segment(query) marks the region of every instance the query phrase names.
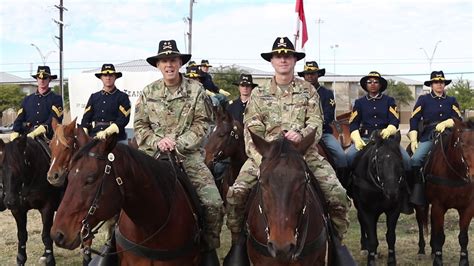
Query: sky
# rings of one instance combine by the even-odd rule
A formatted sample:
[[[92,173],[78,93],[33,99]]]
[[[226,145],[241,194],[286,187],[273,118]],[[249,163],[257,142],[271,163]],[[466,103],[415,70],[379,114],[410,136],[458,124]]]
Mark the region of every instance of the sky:
[[[420,81],[429,79],[431,60],[431,70],[444,70],[447,78],[456,79],[461,77],[474,80],[473,42],[473,1],[467,0],[304,0],[304,5],[309,37],[304,49],[308,61],[316,60],[321,68],[326,68],[326,72],[341,75],[365,75],[374,69],[385,75],[397,75]],[[64,6],[69,10],[64,13],[64,60],[65,78],[73,74],[100,67],[104,62],[117,64],[156,55],[159,41],[175,39],[182,54],[187,51],[185,38],[188,26],[183,19],[189,15],[189,0],[112,0],[81,1],[77,0],[64,0]],[[236,64],[271,72],[271,65],[260,57],[260,53],[271,51],[274,40],[281,36],[288,36],[293,42],[296,29],[295,0],[198,0],[193,4],[192,60],[208,59],[213,66]],[[1,0],[0,11],[0,71],[27,78],[42,62],[42,58],[32,43],[39,47],[55,75],[59,73],[59,52],[56,37],[59,31],[53,19],[59,20],[59,11],[53,6],[59,4],[59,0]],[[302,71],[304,60],[298,63],[296,71]],[[298,40],[297,49],[301,51],[301,44]]]

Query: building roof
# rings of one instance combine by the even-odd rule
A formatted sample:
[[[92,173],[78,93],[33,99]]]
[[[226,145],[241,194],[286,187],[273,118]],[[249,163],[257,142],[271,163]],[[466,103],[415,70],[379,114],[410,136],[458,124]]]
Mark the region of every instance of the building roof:
[[[3,83],[20,84],[36,84],[36,80],[30,77],[31,78],[23,78],[10,74],[6,72],[0,72],[0,83],[5,84]]]
[[[155,67],[151,66],[146,60],[142,59],[137,59],[139,60],[135,60],[118,64],[114,64],[115,68],[117,72],[140,72],[157,71]],[[101,67],[90,70],[83,71],[83,73],[98,73],[101,71]]]
[[[348,82],[359,83],[361,78],[364,76],[352,75],[335,75],[332,73],[328,72],[327,71],[325,76],[319,78],[319,81],[324,82]],[[391,79],[397,82],[402,82],[408,85],[423,85],[422,81],[415,80],[403,78],[402,77],[386,75],[382,75],[386,80],[390,80]]]

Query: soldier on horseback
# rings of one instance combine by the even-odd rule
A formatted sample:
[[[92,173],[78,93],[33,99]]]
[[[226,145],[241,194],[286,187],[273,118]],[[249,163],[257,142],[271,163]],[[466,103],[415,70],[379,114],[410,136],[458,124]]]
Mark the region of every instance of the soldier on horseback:
[[[31,76],[37,80],[38,87],[36,92],[24,97],[13,126],[13,131],[10,136],[10,140],[14,140],[21,134],[27,134],[28,137],[35,138],[41,136],[46,136],[47,139],[51,139],[53,135],[53,131],[51,127],[51,123],[53,116],[61,123],[63,116],[63,104],[61,96],[54,93],[49,86],[50,81],[57,78],[57,75],[52,75],[49,66],[38,66],[37,73]]]
[[[248,74],[241,74],[238,81],[232,84],[239,86],[239,93],[240,93],[239,97],[230,103],[227,109],[230,114],[232,115],[233,119],[238,121],[243,125],[243,120],[244,112],[251,95],[253,89],[259,85],[255,83],[254,85],[252,75]]]
[[[341,145],[334,136],[330,125],[335,119],[336,104],[333,91],[326,88],[318,83],[318,78],[325,75],[325,68],[320,69],[316,61],[309,61],[305,63],[304,69],[302,72],[298,72],[298,76],[303,77],[315,87],[319,95],[319,96],[324,118],[323,127],[323,133],[321,137],[321,140],[327,149],[334,161],[336,173],[341,183],[346,187],[348,176],[348,167],[346,155]]]
[[[422,189],[423,180],[421,169],[427,156],[433,145],[433,139],[435,131],[441,133],[445,130],[454,126],[454,118],[461,119],[461,114],[459,109],[459,105],[455,97],[447,96],[445,92],[445,86],[452,82],[445,78],[443,71],[433,71],[430,76],[430,80],[424,82],[425,86],[431,87],[430,94],[421,95],[418,99],[414,107],[410,121],[410,129],[407,136],[410,140],[410,146],[413,153],[411,161],[414,183],[412,196],[410,200],[416,205],[425,205],[424,191]],[[422,132],[419,132],[418,127],[420,120],[425,125]]]
[[[102,90],[91,95],[86,106],[81,123],[83,127],[87,129],[89,136],[104,139],[111,134],[116,133],[119,141],[126,141],[127,137],[125,130],[125,126],[129,123],[130,117],[130,101],[128,95],[115,87],[115,80],[123,76],[121,72],[116,72],[113,64],[102,64],[101,72],[94,74],[98,78],[102,80],[103,86]]]
[[[189,61],[192,55],[180,53],[174,40],[164,40],[159,43],[158,55],[147,58],[147,62],[161,71],[163,78],[156,81],[146,86],[136,104],[134,123],[135,134],[139,149],[151,156],[158,152],[164,152],[174,150],[185,157],[183,163],[190,181],[194,186],[201,202],[204,207],[205,221],[203,236],[202,265],[219,265],[216,249],[220,246],[220,234],[224,213],[222,200],[211,173],[204,163],[199,149],[209,127],[210,118],[205,109],[205,90],[200,82],[184,77],[179,72],[180,67]]]
[[[233,260],[239,252],[239,238],[243,225],[246,205],[250,191],[257,182],[262,156],[257,152],[251,139],[249,130],[269,141],[281,136],[283,132],[285,138],[295,143],[299,142],[312,131],[316,130],[316,143],[321,136],[323,121],[321,115],[319,96],[313,86],[309,83],[300,79],[294,78],[294,68],[297,61],[303,59],[305,54],[300,52],[296,52],[294,46],[287,37],[279,37],[275,41],[271,52],[261,54],[262,58],[271,63],[275,71],[275,76],[262,86],[255,89],[247,106],[244,117],[246,150],[249,157],[243,166],[233,186],[229,188],[227,196],[228,208],[228,214],[227,225],[232,234],[232,247],[227,260]],[[341,185],[329,163],[317,153],[316,144],[313,144],[305,155],[306,162],[319,183],[330,208],[329,213],[337,231],[338,237],[342,239],[349,225],[347,213],[351,204],[344,189]]]

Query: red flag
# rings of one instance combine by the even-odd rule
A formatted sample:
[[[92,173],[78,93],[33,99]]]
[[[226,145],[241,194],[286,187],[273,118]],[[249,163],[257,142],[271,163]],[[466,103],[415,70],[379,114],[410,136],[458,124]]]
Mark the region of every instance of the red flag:
[[[295,10],[298,14],[299,18],[301,21],[303,26],[302,27],[302,49],[308,39],[308,34],[307,30],[305,17],[303,4],[303,0],[296,0],[296,10]]]

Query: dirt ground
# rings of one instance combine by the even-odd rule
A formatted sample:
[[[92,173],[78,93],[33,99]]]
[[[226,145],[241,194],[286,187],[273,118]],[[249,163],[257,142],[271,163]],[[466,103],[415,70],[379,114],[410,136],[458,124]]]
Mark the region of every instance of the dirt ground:
[[[398,265],[432,265],[430,256],[417,256],[417,249],[418,233],[414,215],[401,215],[399,221],[397,228],[397,233],[396,252],[398,261]],[[0,213],[0,249],[1,253],[0,260],[0,265],[16,265],[16,252],[17,248],[16,227],[15,222],[9,210]],[[443,251],[443,256],[445,265],[458,265],[459,255],[459,247],[457,236],[459,231],[458,226],[458,216],[455,211],[451,210],[447,213],[445,225],[446,235],[446,241]],[[39,213],[36,211],[30,211],[28,215],[28,224],[29,240],[27,244],[27,248],[28,258],[27,265],[38,265],[38,259],[42,254],[44,248],[41,241],[41,222]],[[358,263],[362,265],[366,263],[366,257],[361,255],[359,241],[360,235],[359,228],[354,208],[350,213],[351,226],[344,242],[349,248]],[[54,251],[58,265],[81,265],[82,259],[79,250],[70,251],[55,247]],[[385,241],[385,218],[383,215],[378,223],[379,251],[379,255],[378,261],[380,265],[386,264],[387,250],[387,245]],[[222,241],[222,245],[218,252],[221,259],[223,259],[230,247],[230,236],[228,231],[224,225],[221,237]],[[470,241],[469,246],[469,258],[474,259],[474,240],[471,221]],[[94,243],[97,249],[105,240],[105,234],[101,232]],[[425,252],[429,253],[430,249],[428,245]]]

